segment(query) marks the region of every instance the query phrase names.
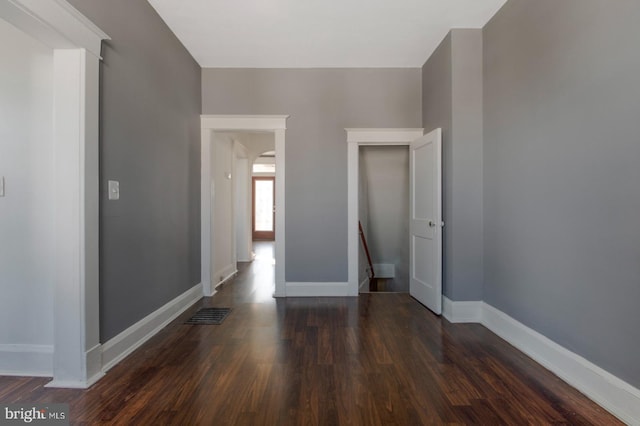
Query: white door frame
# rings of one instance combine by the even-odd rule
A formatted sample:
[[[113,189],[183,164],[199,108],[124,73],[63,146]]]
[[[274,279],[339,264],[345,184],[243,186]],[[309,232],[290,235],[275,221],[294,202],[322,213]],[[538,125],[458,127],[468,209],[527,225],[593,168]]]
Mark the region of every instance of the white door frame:
[[[201,277],[203,296],[212,296],[216,283],[212,282],[211,260],[213,256],[212,231],[213,210],[211,206],[213,197],[211,183],[213,173],[210,162],[213,136],[214,132],[229,131],[256,131],[273,132],[275,139],[276,165],[276,224],[275,247],[275,297],[286,297],[285,270],[285,143],[286,121],[289,115],[201,115]]]
[[[99,120],[99,68],[101,41],[110,38],[89,20],[64,0],[0,0],[0,17],[53,50],[53,73],[54,101],[52,106],[53,126],[52,132],[55,156],[55,171],[51,187],[55,189],[55,215],[54,292],[53,345],[47,367],[54,379],[47,386],[53,387],[86,388],[103,376],[99,330],[99,195],[98,162]]]
[[[424,128],[346,128],[348,148],[348,280],[349,296],[358,296],[358,246],[358,211],[359,189],[359,146],[366,145],[388,146],[399,145],[409,146],[411,142],[424,135]]]

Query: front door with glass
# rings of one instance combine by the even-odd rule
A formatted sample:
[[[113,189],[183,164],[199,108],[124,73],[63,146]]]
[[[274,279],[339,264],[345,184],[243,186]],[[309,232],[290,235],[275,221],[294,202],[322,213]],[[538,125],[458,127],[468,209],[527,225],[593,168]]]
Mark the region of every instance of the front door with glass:
[[[253,240],[275,240],[275,177],[253,177],[253,212],[252,216],[253,230]]]

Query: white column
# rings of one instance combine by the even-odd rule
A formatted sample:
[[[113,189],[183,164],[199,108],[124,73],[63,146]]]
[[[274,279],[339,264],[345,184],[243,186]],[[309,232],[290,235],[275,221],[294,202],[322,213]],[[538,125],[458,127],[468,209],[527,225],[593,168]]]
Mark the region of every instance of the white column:
[[[101,364],[101,349],[99,341],[98,210],[98,96],[99,90],[98,73],[99,59],[83,49],[56,49],[54,53],[54,118],[55,172],[51,187],[56,196],[55,224],[56,228],[56,255],[54,301],[54,380],[47,386],[56,387],[87,387],[102,377]]]
[[[285,268],[285,174],[285,129],[279,129],[274,131],[275,135],[276,167],[276,235],[275,258],[276,263],[275,274],[275,297],[286,297]]]

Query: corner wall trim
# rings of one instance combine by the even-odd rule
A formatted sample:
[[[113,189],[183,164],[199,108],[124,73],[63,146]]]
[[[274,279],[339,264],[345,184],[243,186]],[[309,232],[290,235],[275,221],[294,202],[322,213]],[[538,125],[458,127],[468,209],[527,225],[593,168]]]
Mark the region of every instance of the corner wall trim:
[[[101,30],[91,21],[66,1],[59,0],[46,2],[39,0],[11,0],[0,2],[0,17],[13,23],[23,31],[34,36],[47,45],[54,48],[84,48],[96,57],[100,57],[102,40],[110,40],[110,37]]]
[[[49,377],[53,377],[53,345],[12,344],[0,344],[0,376],[22,376]]]
[[[480,323],[482,319],[483,302],[479,301],[453,301],[443,296],[443,310],[442,314],[450,323]]]
[[[87,371],[86,372],[87,380],[56,380],[55,378],[43,386],[46,388],[62,388],[85,389],[89,388],[103,377],[105,374],[102,370],[102,345],[98,344],[85,352],[86,364]]]
[[[349,291],[349,286],[347,282],[286,282],[286,297],[340,297],[353,296]]]
[[[199,283],[182,294],[128,328],[102,345],[102,370],[106,372],[143,344],[190,307],[202,298],[202,285]]]
[[[570,351],[490,305],[483,303],[482,316],[482,324],[496,334],[571,385],[627,424],[640,424],[640,390],[634,387],[577,354]]]
[[[91,377],[86,381],[75,381],[53,380],[43,386],[46,388],[54,388],[77,389],[88,389],[100,379],[106,375],[102,372]]]

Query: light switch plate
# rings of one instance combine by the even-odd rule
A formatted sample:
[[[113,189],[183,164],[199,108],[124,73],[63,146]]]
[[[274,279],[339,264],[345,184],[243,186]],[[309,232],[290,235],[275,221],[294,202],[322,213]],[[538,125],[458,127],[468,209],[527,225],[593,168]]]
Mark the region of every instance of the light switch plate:
[[[119,186],[119,182],[110,180],[108,182],[108,199],[111,200],[119,200],[120,192]]]

